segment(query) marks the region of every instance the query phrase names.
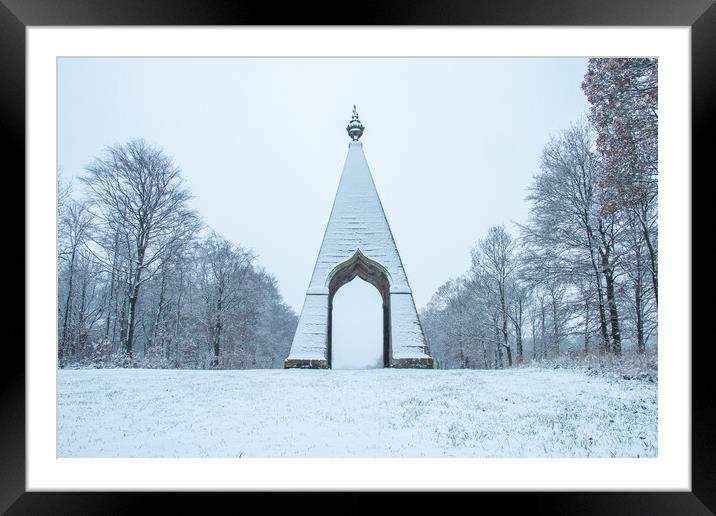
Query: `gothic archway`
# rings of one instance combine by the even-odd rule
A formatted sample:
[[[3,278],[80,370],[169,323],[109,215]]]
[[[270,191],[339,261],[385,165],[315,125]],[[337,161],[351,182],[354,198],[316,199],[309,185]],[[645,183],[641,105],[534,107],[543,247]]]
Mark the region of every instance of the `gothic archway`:
[[[347,128],[351,140],[333,205],[303,304],[289,355],[284,362],[285,368],[331,368],[331,352],[333,297],[340,287],[357,276],[374,286],[379,291],[383,304],[383,365],[394,368],[433,368],[433,363],[403,265],[359,139],[365,129],[355,110]]]
[[[363,255],[359,249],[351,258],[335,267],[328,277],[328,310],[327,333],[327,357],[328,367],[332,368],[333,351],[332,342],[333,299],[336,293],[342,286],[358,277],[374,286],[380,294],[382,300],[383,320],[383,367],[390,367],[391,346],[390,323],[390,278],[384,267]]]

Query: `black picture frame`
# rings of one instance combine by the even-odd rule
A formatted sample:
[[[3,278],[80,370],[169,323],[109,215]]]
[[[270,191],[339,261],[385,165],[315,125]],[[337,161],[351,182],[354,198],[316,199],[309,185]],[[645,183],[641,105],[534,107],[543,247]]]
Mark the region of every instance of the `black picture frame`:
[[[269,2],[232,2],[217,0],[18,0],[0,0],[0,122],[6,158],[11,155],[14,166],[5,168],[5,176],[23,177],[19,170],[25,170],[25,29],[30,26],[157,25],[494,25],[629,26],[691,26],[692,119],[692,170],[699,167],[706,174],[708,150],[713,144],[708,131],[714,120],[716,73],[716,7],[713,0],[609,0],[598,2],[587,0],[513,0],[393,1],[320,5],[297,2],[279,7]],[[712,439],[714,406],[710,394],[710,363],[707,356],[709,345],[692,346],[692,491],[686,492],[480,493],[476,495],[515,508],[524,505],[533,514],[712,514],[716,509],[716,456]],[[147,503],[159,503],[164,511],[188,512],[194,502],[184,493],[129,493],[25,492],[25,349],[7,346],[0,381],[2,436],[0,443],[0,509],[10,514],[108,514],[147,510]],[[306,506],[314,512],[322,509],[319,503],[302,504],[308,494],[291,493],[287,495],[262,495],[270,500],[272,509]],[[229,513],[240,509],[234,497],[242,497],[242,506],[261,494],[228,493],[219,496],[229,502]],[[400,502],[402,511],[424,507],[424,496],[414,494]],[[376,507],[371,495],[356,497],[354,507]],[[695,303],[693,309],[706,310]],[[26,266],[26,277],[33,272]]]

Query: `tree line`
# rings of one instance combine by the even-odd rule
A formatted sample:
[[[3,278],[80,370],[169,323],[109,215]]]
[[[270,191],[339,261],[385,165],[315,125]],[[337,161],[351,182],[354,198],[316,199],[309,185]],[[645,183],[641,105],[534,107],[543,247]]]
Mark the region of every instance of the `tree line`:
[[[516,224],[512,232],[503,225],[492,226],[471,251],[471,268],[464,274],[441,285],[421,314],[421,321],[439,368],[499,368],[569,353],[578,355],[607,354],[620,357],[625,348],[640,353],[656,351],[657,333],[658,281],[657,172],[658,96],[656,59],[590,59],[582,86],[590,106],[588,120],[577,121],[553,137],[543,148],[539,169],[529,188],[530,215],[526,224]]]
[[[298,317],[282,299],[275,278],[258,265],[255,254],[213,232],[188,205],[191,198],[178,166],[161,149],[141,139],[134,139],[106,147],[100,156],[94,158],[78,180],[83,188],[81,194],[72,191],[73,185],[59,181],[58,204],[58,362],[60,367],[117,367],[226,368],[280,367],[289,350]]]

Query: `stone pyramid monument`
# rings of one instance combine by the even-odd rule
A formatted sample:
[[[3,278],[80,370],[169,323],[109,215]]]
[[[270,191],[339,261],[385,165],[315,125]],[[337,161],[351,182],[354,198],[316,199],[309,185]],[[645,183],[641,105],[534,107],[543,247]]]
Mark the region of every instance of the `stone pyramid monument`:
[[[383,301],[383,347],[384,367],[409,368],[433,368],[433,359],[428,354],[428,348],[417,313],[411,290],[394,240],[359,140],[364,130],[354,106],[352,118],[347,128],[351,141],[331,213],[307,292],[289,356],[285,361],[285,368],[331,368],[331,333],[333,297],[338,289],[358,276],[376,287],[380,293]]]

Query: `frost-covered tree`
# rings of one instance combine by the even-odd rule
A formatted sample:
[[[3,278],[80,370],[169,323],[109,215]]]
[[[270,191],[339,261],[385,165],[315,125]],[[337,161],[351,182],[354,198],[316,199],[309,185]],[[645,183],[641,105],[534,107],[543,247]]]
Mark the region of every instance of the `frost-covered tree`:
[[[85,303],[86,285],[89,263],[84,246],[90,237],[93,219],[85,204],[71,199],[62,199],[59,223],[59,245],[58,254],[60,286],[60,298],[58,357],[60,363],[64,363],[66,353],[74,354],[79,334],[83,329],[83,324]],[[78,291],[84,293],[78,297]],[[82,306],[76,305],[81,301]]]
[[[618,231],[613,214],[603,214],[600,210],[596,188],[599,159],[593,148],[593,134],[586,124],[578,123],[551,139],[544,149],[539,173],[534,178],[528,198],[531,203],[529,221],[522,229],[533,278],[544,280],[558,280],[562,283],[579,283],[580,278],[590,278],[595,293],[601,340],[601,349],[619,351],[621,340],[617,302],[615,292],[616,261],[615,240]]]
[[[212,232],[210,236],[204,241],[202,247],[204,264],[202,278],[203,295],[206,306],[207,327],[210,338],[210,347],[213,354],[212,367],[218,367],[221,353],[221,345],[227,317],[237,306],[241,300],[242,287],[255,256],[253,254],[237,247],[229,241]]]
[[[109,147],[87,167],[89,173],[84,179],[86,197],[73,197],[65,184],[59,184],[58,271],[58,356],[60,367],[232,368],[281,367],[288,353],[297,321],[296,313],[282,300],[275,278],[256,264],[253,253],[201,226],[198,216],[188,207],[189,193],[181,180],[179,169],[160,150],[139,139]]]
[[[503,226],[495,226],[471,249],[472,267],[462,276],[449,281],[440,287],[421,314],[423,328],[439,368],[496,368],[524,361],[523,335],[523,324],[529,300],[529,290],[516,272],[520,262],[516,242]]]
[[[513,292],[513,284],[518,261],[515,241],[503,226],[494,226],[489,229],[487,234],[471,252],[472,264],[471,271],[475,280],[475,284],[485,302],[494,306],[498,313],[499,323],[499,345],[497,345],[497,355],[501,366],[503,349],[507,356],[507,362],[510,368],[513,364],[512,348],[508,330],[512,318],[509,295]]]
[[[485,319],[487,310],[479,297],[470,274],[448,281],[439,288],[421,314],[421,322],[438,368],[490,368],[494,366],[493,360],[496,341],[489,333],[491,326]]]
[[[180,170],[162,150],[149,144],[141,139],[134,139],[122,144],[108,146],[102,155],[96,158],[86,167],[87,175],[80,179],[86,185],[94,216],[105,232],[116,236],[117,244],[125,253],[126,259],[118,263],[114,260],[105,264],[124,276],[126,283],[127,322],[122,341],[128,355],[132,357],[136,325],[136,310],[142,285],[151,279],[161,269],[157,266],[190,239],[199,228],[200,222],[195,212],[189,208],[190,194],[183,184]]]

